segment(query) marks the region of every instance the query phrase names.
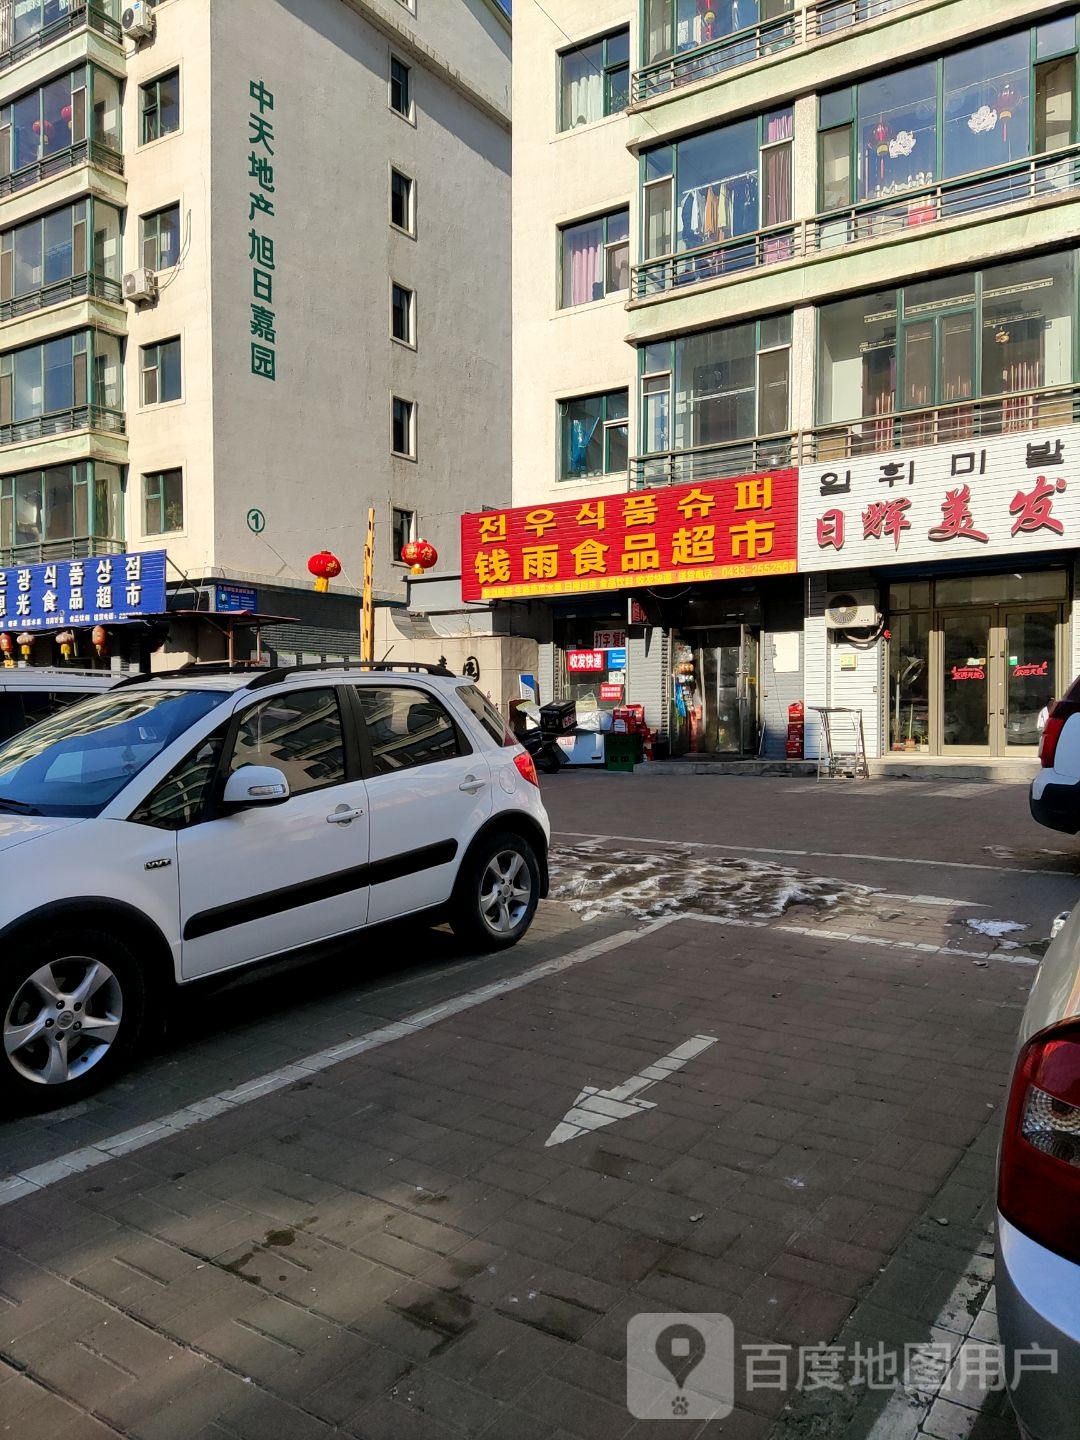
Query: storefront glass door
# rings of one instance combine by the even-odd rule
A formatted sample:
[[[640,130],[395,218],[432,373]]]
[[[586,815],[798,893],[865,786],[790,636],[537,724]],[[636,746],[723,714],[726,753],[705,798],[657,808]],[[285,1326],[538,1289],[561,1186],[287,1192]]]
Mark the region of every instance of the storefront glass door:
[[[1045,704],[1057,695],[1055,688],[1055,664],[1058,609],[1042,607],[1004,611],[1006,686],[1005,741],[1007,748],[1032,747],[1038,744],[1037,716]]]
[[[1037,717],[1045,704],[1056,694],[1056,660],[1060,610],[1058,606],[998,607],[940,615],[942,654],[942,749],[1002,756],[1032,750],[1038,743]]]
[[[992,617],[991,611],[969,611],[958,614],[942,616],[941,625],[943,652],[942,692],[943,708],[943,745],[949,748],[977,749],[988,747],[990,731],[990,636]]]

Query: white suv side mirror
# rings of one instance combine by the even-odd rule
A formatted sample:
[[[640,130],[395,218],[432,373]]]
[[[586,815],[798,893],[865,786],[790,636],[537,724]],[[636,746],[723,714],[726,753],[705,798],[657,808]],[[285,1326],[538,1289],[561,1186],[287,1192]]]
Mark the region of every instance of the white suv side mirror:
[[[289,798],[290,790],[285,773],[274,767],[251,765],[245,765],[229,776],[225,787],[222,803],[227,807],[245,807],[255,805],[281,803]]]

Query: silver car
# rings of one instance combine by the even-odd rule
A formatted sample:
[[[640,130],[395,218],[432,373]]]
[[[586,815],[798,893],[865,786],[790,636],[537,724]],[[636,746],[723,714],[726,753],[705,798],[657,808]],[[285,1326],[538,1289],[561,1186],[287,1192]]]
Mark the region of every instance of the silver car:
[[[1080,905],[1065,920],[1048,949],[1025,1010],[999,1157],[997,1220],[997,1306],[1007,1382],[1021,1429],[1027,1440],[1073,1440],[1080,1432]]]

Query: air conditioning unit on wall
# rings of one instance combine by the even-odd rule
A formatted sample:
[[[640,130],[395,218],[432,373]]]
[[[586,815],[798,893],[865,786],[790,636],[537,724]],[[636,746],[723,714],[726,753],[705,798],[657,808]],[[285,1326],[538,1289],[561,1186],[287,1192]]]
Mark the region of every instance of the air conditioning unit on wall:
[[[124,298],[137,305],[150,303],[157,298],[158,284],[155,272],[148,268],[140,268],[123,274],[122,287]]]
[[[154,17],[151,5],[144,0],[136,0],[122,10],[121,27],[125,36],[136,41],[151,37],[154,32]]]
[[[825,612],[827,629],[842,630],[873,628],[879,623],[880,618],[872,592],[856,591],[852,592],[838,592],[827,597]]]

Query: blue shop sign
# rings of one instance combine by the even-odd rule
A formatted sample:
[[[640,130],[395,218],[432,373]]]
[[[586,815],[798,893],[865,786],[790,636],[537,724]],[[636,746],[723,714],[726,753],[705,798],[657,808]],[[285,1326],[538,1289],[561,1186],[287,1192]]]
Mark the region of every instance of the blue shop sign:
[[[226,585],[216,585],[215,608],[217,612],[236,613],[257,611],[257,593],[254,588]]]
[[[37,632],[100,624],[106,625],[162,613],[165,609],[165,550],[51,562],[0,569],[0,629]]]
[[[624,670],[627,668],[627,647],[621,647],[607,650],[607,667],[609,671]]]

